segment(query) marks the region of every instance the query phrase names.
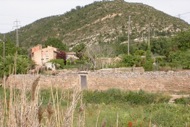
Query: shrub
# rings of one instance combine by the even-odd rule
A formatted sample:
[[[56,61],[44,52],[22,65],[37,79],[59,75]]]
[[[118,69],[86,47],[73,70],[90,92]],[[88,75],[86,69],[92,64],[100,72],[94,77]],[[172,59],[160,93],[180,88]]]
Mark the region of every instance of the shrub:
[[[65,69],[63,68],[67,65],[64,64],[64,60],[62,59],[56,59],[49,61],[52,62],[54,65],[55,63],[56,68],[59,69]]]
[[[151,60],[147,60],[143,66],[146,72],[147,71],[152,71],[153,69],[153,61]]]
[[[84,96],[84,100],[86,103],[90,103],[101,104],[99,103],[111,104],[116,103],[114,104],[121,103],[125,103],[137,105],[143,105],[155,103],[163,103],[168,102],[170,97],[155,93],[151,93],[145,92],[141,90],[137,92],[127,91],[129,92],[119,90],[117,89],[109,89],[111,90],[103,91],[84,91],[83,98]]]
[[[190,63],[189,58],[190,60],[190,54],[189,56],[190,51],[184,51],[186,52],[182,51],[178,51],[176,52],[170,52],[170,54],[168,58],[169,63],[170,61],[170,66],[174,68],[177,68],[182,67],[184,69],[190,69]]]
[[[140,56],[134,55],[125,55],[122,57],[122,61],[125,66],[130,67],[134,66],[134,65],[138,66],[142,66],[141,65],[142,60],[141,60]]]
[[[187,98],[183,97],[184,98],[176,99],[175,102],[177,104],[183,104],[187,105],[190,104],[190,97]]]

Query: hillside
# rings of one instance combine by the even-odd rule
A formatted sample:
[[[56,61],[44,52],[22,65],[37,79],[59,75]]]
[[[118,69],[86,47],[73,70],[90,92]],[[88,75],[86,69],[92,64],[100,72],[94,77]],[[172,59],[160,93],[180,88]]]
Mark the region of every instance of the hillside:
[[[141,3],[130,3],[122,1],[104,1],[100,2],[95,2],[89,5],[83,7],[79,7],[79,6],[64,14],[45,18],[39,20],[31,24],[24,27],[19,30],[20,34],[20,45],[26,47],[30,47],[35,44],[42,43],[49,37],[55,37],[61,39],[65,43],[71,46],[81,42],[85,43],[89,43],[108,42],[110,43],[118,41],[123,42],[127,41],[128,21],[128,17],[131,16],[131,39],[139,42],[147,39],[149,26],[150,28],[151,37],[169,36],[174,34],[177,32],[186,30],[189,28],[189,24],[184,21],[174,17],[168,15],[149,6],[145,5]],[[15,35],[15,31],[8,34],[13,39]]]

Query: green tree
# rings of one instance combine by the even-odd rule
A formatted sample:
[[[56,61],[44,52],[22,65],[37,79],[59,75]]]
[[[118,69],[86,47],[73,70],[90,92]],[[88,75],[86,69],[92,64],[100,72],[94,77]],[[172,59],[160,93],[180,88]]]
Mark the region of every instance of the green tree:
[[[153,65],[152,54],[150,50],[150,49],[146,51],[146,60],[144,64],[143,65],[143,66],[146,72],[147,71],[152,71],[153,69]]]
[[[168,60],[170,64],[171,67],[174,68],[175,68],[190,69],[190,60],[189,62],[190,58],[190,51],[179,51],[175,52],[171,52],[168,58]]]
[[[5,43],[5,55],[14,55],[16,51],[16,47],[14,43],[8,41],[6,42]],[[0,56],[2,56],[3,52],[3,43],[0,43]]]
[[[1,69],[0,73],[0,77],[2,77],[4,74],[7,75],[17,72],[15,73],[19,74],[23,74],[27,72],[34,64],[30,58],[29,59],[28,54],[27,50],[26,50],[22,48],[17,48],[15,44],[16,43],[14,43],[10,41],[6,41],[5,44],[5,56],[3,56],[3,43],[0,43],[0,69]],[[18,51],[17,58],[17,60],[15,55],[15,53],[16,55],[16,51]],[[16,63],[16,65],[14,64]],[[15,70],[16,68],[16,72]],[[16,62],[15,61],[16,59]]]
[[[16,47],[15,43],[14,43],[10,41],[6,41],[5,44],[5,54],[6,56],[11,55],[15,55],[16,51],[18,51],[18,54],[21,55],[28,55],[28,51],[25,49],[21,47],[17,48]],[[0,43],[0,56],[2,56],[3,52],[3,43]]]
[[[0,65],[0,69],[4,71],[0,71],[0,77],[2,77],[5,73],[5,75],[9,75],[10,74],[15,73],[15,67],[16,69],[16,73],[19,74],[23,74],[27,73],[30,68],[34,65],[34,63],[30,58],[29,60],[28,56],[22,55],[18,55],[17,58],[17,60],[14,55],[7,55],[5,58],[5,62],[6,63],[2,63],[4,62],[2,59],[3,59],[1,56],[0,60],[1,58]],[[15,62],[15,58],[16,60],[16,65]],[[14,72],[13,71],[14,69]]]
[[[152,52],[149,50],[147,50],[146,53],[146,60],[149,61],[152,59]]]
[[[79,52],[84,51],[86,46],[85,45],[84,43],[80,43],[79,45],[75,46],[72,50],[75,52]]]
[[[45,40],[45,46],[47,47],[48,46],[52,46],[59,49],[63,51],[68,51],[68,46],[65,44],[60,40],[56,38],[48,38],[46,42]]]
[[[141,57],[137,55],[123,55],[122,59],[122,63],[123,62],[125,66],[130,67],[135,66],[133,65],[137,66],[141,66],[141,61],[142,63]]]
[[[171,51],[171,43],[169,39],[165,38],[160,38],[158,39],[153,39],[151,42],[151,50],[153,54],[163,55],[164,56],[168,56],[170,51]]]
[[[123,44],[117,43],[114,45],[116,50],[116,55],[122,54],[126,54],[128,51],[128,45],[127,44]]]
[[[80,44],[76,46],[71,50],[77,53],[76,54],[79,59],[83,59],[85,51],[86,51],[86,45],[84,43],[80,43]]]
[[[134,54],[135,55],[143,56],[147,53],[143,50],[136,50]]]
[[[173,43],[177,45],[179,49],[185,51],[189,49],[190,49],[190,30],[186,31],[180,33],[176,35],[173,39],[174,42]]]
[[[143,66],[146,72],[147,71],[152,71],[153,69],[153,61],[151,60],[146,60]]]
[[[143,42],[144,43],[137,44],[138,49],[140,50],[144,50],[144,51],[148,50],[148,46],[147,43]]]

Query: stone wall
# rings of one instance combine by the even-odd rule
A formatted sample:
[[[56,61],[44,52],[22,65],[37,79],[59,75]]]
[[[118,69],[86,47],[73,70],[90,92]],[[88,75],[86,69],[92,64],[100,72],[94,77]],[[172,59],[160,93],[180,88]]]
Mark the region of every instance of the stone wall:
[[[97,71],[93,72],[89,72],[86,74],[87,78],[87,85],[88,89],[95,90],[104,90],[112,88],[117,88],[125,90],[135,90],[156,91],[166,91],[173,92],[186,91],[186,92],[190,91],[190,71],[172,72],[174,71],[164,72],[125,72],[119,71],[121,72],[100,71]],[[79,86],[80,88],[80,74],[77,72],[62,72],[55,76],[49,75],[50,76],[41,75],[40,81],[39,83],[41,87],[45,87],[56,86],[61,87],[67,89],[71,88],[75,86]],[[35,75],[13,75],[9,77],[7,81],[7,85],[13,84],[11,85],[21,88],[26,84],[27,88],[31,88],[33,81],[39,76]]]
[[[146,72],[142,73],[136,72],[130,72],[126,73],[89,73],[89,82],[88,80],[89,89],[98,89],[105,90],[109,88],[118,88],[128,90],[142,90],[140,89],[147,91],[171,91],[175,92],[182,91],[189,91],[190,89],[190,72]]]
[[[77,86],[79,84],[79,80],[78,75],[77,73],[64,73],[66,74],[56,75],[57,76],[49,75],[34,75],[30,74],[24,75],[11,75],[7,80],[6,85],[9,86],[11,85],[17,88],[23,88],[25,85],[27,89],[31,89],[33,83],[36,78],[40,76],[39,85],[41,87],[46,88],[50,88],[51,86],[55,87],[59,87],[67,89],[72,88],[75,86]]]

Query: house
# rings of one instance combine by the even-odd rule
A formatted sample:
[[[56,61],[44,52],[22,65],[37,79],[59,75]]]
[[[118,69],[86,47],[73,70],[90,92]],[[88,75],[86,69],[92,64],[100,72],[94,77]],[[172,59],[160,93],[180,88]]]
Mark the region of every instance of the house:
[[[46,63],[50,61],[50,60],[57,59],[64,59],[65,64],[66,64],[66,60],[67,60],[71,61],[69,62],[74,61],[78,59],[78,57],[76,57],[76,53],[74,52],[67,52],[67,53],[56,48],[51,46],[47,46],[46,48],[42,48],[42,45],[40,44],[36,46],[31,49],[31,58],[36,64],[37,65],[43,66],[44,64],[46,67]],[[48,63],[48,67],[50,66]]]
[[[34,47],[31,49],[31,58],[37,65],[41,65],[41,66],[43,65],[49,61],[53,59],[56,59],[57,54],[55,53],[58,49],[54,47],[50,46],[45,47],[47,48],[42,48],[42,45],[38,45]]]

